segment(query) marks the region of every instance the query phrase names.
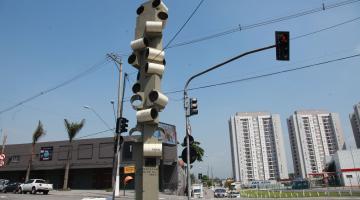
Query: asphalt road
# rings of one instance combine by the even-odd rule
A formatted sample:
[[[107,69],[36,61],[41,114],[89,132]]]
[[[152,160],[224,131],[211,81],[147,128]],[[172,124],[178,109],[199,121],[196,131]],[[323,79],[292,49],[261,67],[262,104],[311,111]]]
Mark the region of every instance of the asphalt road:
[[[34,195],[30,194],[24,194],[0,193],[0,200],[110,200],[111,192],[106,192],[102,190],[73,190],[71,191],[50,191],[49,195],[38,194]],[[162,194],[161,194],[159,196],[159,200],[187,200],[187,197]],[[121,190],[121,196],[116,200],[125,199],[135,199],[134,191],[127,191],[124,197]],[[203,199],[214,199],[212,190],[207,190],[204,194],[205,198]],[[325,198],[328,199],[360,199],[360,198],[352,198],[347,197],[343,198]],[[324,199],[322,198],[296,198],[297,200],[300,199],[308,200],[311,199]],[[226,200],[229,198],[222,198],[222,200]],[[246,198],[240,198],[243,199],[248,199]],[[281,198],[284,199],[286,198]]]

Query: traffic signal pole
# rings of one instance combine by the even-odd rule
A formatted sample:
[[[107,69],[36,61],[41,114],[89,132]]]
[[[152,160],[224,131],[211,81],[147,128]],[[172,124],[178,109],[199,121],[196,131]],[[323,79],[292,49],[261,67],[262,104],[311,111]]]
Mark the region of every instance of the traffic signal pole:
[[[191,105],[190,104],[186,102],[189,102],[188,91],[188,87],[191,81],[196,78],[207,73],[223,66],[224,65],[236,60],[247,55],[266,50],[276,47],[276,45],[272,45],[265,47],[246,52],[236,56],[216,65],[205,70],[190,77],[187,81],[184,88],[184,98],[185,118],[186,124],[185,128],[186,130],[187,160],[187,187],[188,199],[190,200],[191,193],[191,189],[190,168],[190,143],[189,138],[191,134],[189,131],[189,119],[190,115],[188,115],[187,111],[189,108],[187,107]]]

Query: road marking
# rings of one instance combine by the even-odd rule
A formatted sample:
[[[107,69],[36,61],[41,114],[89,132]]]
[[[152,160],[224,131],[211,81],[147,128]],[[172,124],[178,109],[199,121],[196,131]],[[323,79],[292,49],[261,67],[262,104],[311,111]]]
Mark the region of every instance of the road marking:
[[[81,200],[109,200],[106,198],[84,198]]]

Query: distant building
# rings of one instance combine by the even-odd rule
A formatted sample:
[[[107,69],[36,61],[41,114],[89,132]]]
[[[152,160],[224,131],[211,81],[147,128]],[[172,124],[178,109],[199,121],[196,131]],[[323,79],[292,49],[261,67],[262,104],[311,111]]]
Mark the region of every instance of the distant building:
[[[325,111],[313,110],[309,110],[305,111],[295,111],[295,114],[291,116],[287,119],[293,161],[295,177],[308,178],[308,177],[318,173],[322,173],[325,167],[325,158],[334,154],[339,150],[345,149],[345,145],[343,137],[343,130],[342,130],[339,117],[337,113],[330,113]]]
[[[336,173],[340,181],[340,184],[344,186],[360,186],[360,149],[354,149],[352,150],[344,150],[338,151],[334,154],[333,159],[335,162],[336,169]]]
[[[354,113],[350,114],[350,119],[352,127],[355,140],[357,148],[360,148],[360,103],[354,105]]]
[[[260,180],[271,180],[288,179],[288,174],[284,145],[282,131],[280,120],[280,116],[276,114],[272,114],[265,112],[240,112],[231,117],[229,121],[229,126],[233,175],[235,181],[239,181],[244,184]]]
[[[73,140],[71,155],[71,165],[69,173],[69,187],[72,189],[107,189],[112,187],[112,174],[114,151],[114,141],[113,137],[107,137],[103,138],[81,139]],[[66,139],[65,141],[41,142],[37,143],[35,150],[30,174],[30,178],[39,178],[44,179],[53,184],[55,189],[60,189],[63,185],[65,166],[68,157],[69,147],[69,143]],[[159,188],[161,191],[168,190],[176,192],[178,178],[177,163],[178,159],[177,152],[176,133],[175,126],[162,123],[159,125],[164,129],[157,134],[158,139],[162,141],[163,153],[159,168]],[[6,156],[5,165],[0,168],[0,178],[23,182],[25,179],[26,172],[31,154],[31,143],[26,144],[14,144],[6,145],[5,152]],[[142,150],[142,139],[140,135],[134,136],[124,136],[124,141],[122,145],[120,169],[120,182],[122,188],[124,178],[128,175],[135,177],[134,166],[139,154]],[[134,180],[129,183],[126,187],[128,189],[134,188]]]

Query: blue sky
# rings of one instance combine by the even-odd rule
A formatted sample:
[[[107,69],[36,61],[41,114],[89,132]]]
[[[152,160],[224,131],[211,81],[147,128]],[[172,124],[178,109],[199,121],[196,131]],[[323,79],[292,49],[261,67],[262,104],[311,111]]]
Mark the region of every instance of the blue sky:
[[[41,141],[66,140],[67,135],[63,123],[64,118],[76,121],[86,118],[86,125],[80,133],[78,137],[108,129],[90,110],[83,109],[84,104],[92,107],[110,124],[114,122],[111,100],[117,100],[117,69],[112,61],[106,61],[106,53],[114,52],[122,55],[131,54],[130,42],[134,36],[136,9],[143,1],[134,0],[120,1],[111,0],[53,1],[0,0],[0,110],[5,109],[25,99],[65,81],[98,63],[103,63],[93,72],[65,86],[50,92],[0,115],[0,128],[8,133],[9,144],[31,142],[31,135],[40,119],[48,133]],[[199,115],[192,117],[191,121],[194,138],[202,143],[207,155],[205,162],[194,164],[194,171],[206,173],[208,166],[213,169],[213,175],[223,178],[231,176],[231,167],[228,122],[229,117],[237,112],[246,111],[267,111],[280,114],[286,146],[289,171],[293,171],[287,129],[285,121],[295,110],[306,109],[323,109],[340,114],[347,144],[354,145],[348,116],[354,104],[360,102],[359,83],[359,57],[304,70],[233,84],[192,91],[188,94],[199,99]],[[275,30],[287,30],[294,37],[323,29],[359,17],[360,1],[351,4],[280,22],[238,32],[210,40],[165,50],[167,64],[161,88],[166,92],[183,89],[186,80],[193,74],[233,56],[249,50],[273,44]],[[267,50],[238,60],[193,81],[189,87],[194,87],[239,79],[254,75],[303,66],[360,53],[360,24],[359,20],[328,30],[291,41],[291,62],[275,61],[275,49]],[[343,1],[284,1],[246,1],[230,0],[224,1],[206,0],[173,43],[174,44],[221,32],[239,26],[244,26],[312,9]],[[169,0],[165,2],[169,9],[169,18],[164,33],[165,44],[176,33],[200,1],[189,0],[179,1]],[[170,102],[160,116],[161,121],[177,125],[178,141],[184,138],[184,121],[182,93],[169,94]],[[136,77],[135,68],[127,64],[127,56],[123,56],[125,70],[130,76],[125,96],[131,97],[131,87]],[[124,105],[124,114],[130,121],[130,127],[135,124],[135,112],[127,101]],[[112,136],[111,132],[96,135],[97,137]]]

